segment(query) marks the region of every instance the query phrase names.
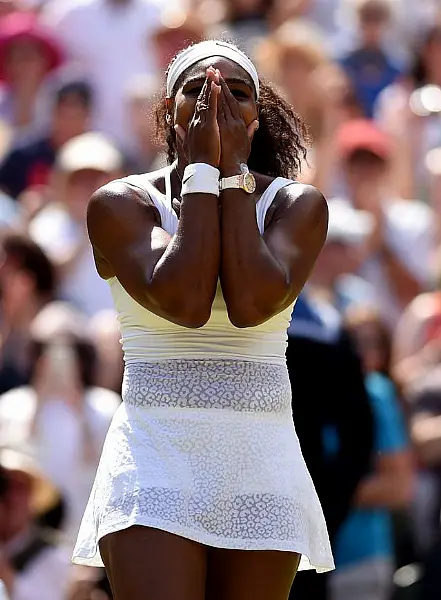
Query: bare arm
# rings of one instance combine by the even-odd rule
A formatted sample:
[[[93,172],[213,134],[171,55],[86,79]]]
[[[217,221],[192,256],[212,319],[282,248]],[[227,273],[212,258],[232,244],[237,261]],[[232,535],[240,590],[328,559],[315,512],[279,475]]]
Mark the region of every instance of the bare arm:
[[[424,414],[420,413],[411,420],[411,435],[416,448],[416,453],[426,466],[438,465],[441,458],[441,417],[433,415],[428,413]]]
[[[122,183],[113,183],[97,192],[91,199],[88,209],[88,229],[97,262],[105,277],[115,275],[129,294],[141,305],[158,315],[181,326],[195,328],[203,326],[209,320],[218,280],[220,256],[220,234],[218,197],[214,194],[202,193],[183,194],[180,210],[180,217],[176,233],[172,237],[160,227],[158,213],[148,197],[143,196],[141,192]],[[216,74],[210,67],[207,71],[207,78],[196,103],[194,114],[185,131],[179,125],[175,127],[180,143],[185,150],[190,162],[205,163],[218,167],[220,158],[220,138],[217,120],[217,100],[220,89],[214,80]]]
[[[209,318],[218,280],[220,245],[218,202],[215,195],[193,194],[183,197],[177,233],[172,237],[161,228],[156,210],[149,200],[139,192],[122,183],[115,182],[99,190],[92,196],[88,209],[87,221],[90,239],[99,263],[105,261],[107,274],[116,276],[127,292],[141,305],[158,315],[174,323],[187,327],[199,327],[205,324]]]
[[[391,509],[405,507],[410,501],[412,497],[413,477],[413,470],[411,453],[406,451],[379,457],[377,461],[375,473],[369,476],[362,481],[356,493],[355,500],[355,504],[360,507],[382,507]]]
[[[233,189],[222,191],[221,248],[221,283],[231,322],[238,327],[250,327],[264,322],[291,304],[301,291],[311,271],[325,241],[327,230],[328,211],[325,198],[314,188],[298,184],[282,189],[279,193],[283,199],[263,236],[259,233],[256,217],[255,198],[240,190]]]
[[[301,291],[323,246],[327,234],[328,212],[326,201],[315,188],[299,184],[287,186],[280,191],[275,200],[277,208],[264,235],[260,234],[257,223],[255,197],[240,189],[227,189],[221,192],[221,260],[220,279],[230,321],[237,327],[251,327],[261,324],[291,304]],[[220,165],[221,175],[227,177],[240,173],[240,164],[246,161],[250,152],[251,142],[257,120],[246,126],[239,105],[220,75],[221,92],[218,104],[218,120],[221,138],[222,153]]]

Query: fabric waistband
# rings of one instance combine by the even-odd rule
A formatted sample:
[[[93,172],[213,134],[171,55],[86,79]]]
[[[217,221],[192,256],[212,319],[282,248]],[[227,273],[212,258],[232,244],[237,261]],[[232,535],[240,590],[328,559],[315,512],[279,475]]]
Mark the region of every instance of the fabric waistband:
[[[179,359],[152,363],[128,363],[125,368],[122,395],[124,403],[139,407],[166,407],[181,408],[222,409],[247,412],[274,413],[291,412],[291,387],[286,365],[275,365],[248,361]]]

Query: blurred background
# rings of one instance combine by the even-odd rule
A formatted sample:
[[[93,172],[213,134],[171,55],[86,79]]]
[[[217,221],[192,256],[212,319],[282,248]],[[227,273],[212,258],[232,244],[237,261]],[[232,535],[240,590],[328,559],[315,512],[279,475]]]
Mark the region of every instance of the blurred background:
[[[308,301],[324,307],[349,336],[358,353],[375,424],[369,481],[362,481],[353,501],[354,511],[336,535],[334,546],[337,570],[327,583],[331,600],[354,600],[347,590],[360,588],[359,600],[441,599],[441,3],[437,0],[119,0],[0,0],[0,574],[13,600],[108,600],[111,593],[101,570],[70,566],[69,560],[79,522],[89,494],[108,425],[119,403],[123,368],[118,329],[109,290],[96,273],[85,225],[86,204],[93,191],[113,178],[158,168],[166,162],[163,150],[156,140],[152,107],[161,95],[167,61],[189,43],[217,35],[236,42],[254,59],[262,76],[277,87],[309,125],[313,141],[299,179],[317,186],[329,200],[330,220],[328,240],[305,292]],[[346,378],[343,358],[341,386]]]

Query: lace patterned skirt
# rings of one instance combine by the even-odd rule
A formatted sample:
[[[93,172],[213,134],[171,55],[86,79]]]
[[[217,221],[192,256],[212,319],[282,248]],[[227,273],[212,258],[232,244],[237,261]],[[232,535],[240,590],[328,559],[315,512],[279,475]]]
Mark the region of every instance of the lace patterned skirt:
[[[93,566],[102,566],[98,543],[103,536],[136,525],[154,527],[211,546],[230,549],[291,551],[302,554],[301,569],[314,568],[318,571],[328,571],[334,567],[325,521],[319,501],[302,456],[291,413],[291,389],[286,366],[230,360],[184,360],[150,363],[131,363],[126,366],[123,387],[123,402],[115,415],[107,436],[92,492],[83,519],[73,557],[75,563]]]

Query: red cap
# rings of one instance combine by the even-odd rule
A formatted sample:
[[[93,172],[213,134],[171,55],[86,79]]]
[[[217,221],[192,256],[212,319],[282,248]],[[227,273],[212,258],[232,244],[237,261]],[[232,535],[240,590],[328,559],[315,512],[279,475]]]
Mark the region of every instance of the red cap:
[[[353,154],[358,151],[368,151],[384,160],[389,160],[392,151],[390,138],[373,121],[366,119],[357,119],[346,122],[342,125],[337,135],[337,145],[340,155],[343,159],[347,159]]]
[[[62,50],[51,34],[43,27],[34,14],[30,13],[25,13],[17,12],[6,16],[0,20],[0,79],[5,80],[4,65],[7,50],[10,44],[20,39],[29,39],[37,42],[41,44],[46,52],[48,57],[48,71],[58,68],[62,63],[64,58]]]

